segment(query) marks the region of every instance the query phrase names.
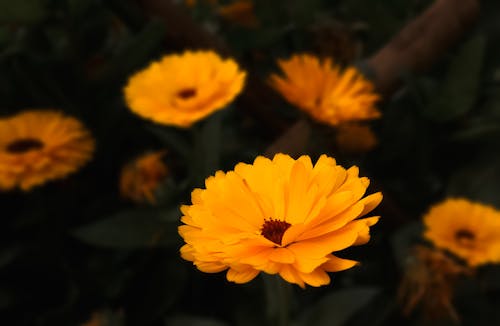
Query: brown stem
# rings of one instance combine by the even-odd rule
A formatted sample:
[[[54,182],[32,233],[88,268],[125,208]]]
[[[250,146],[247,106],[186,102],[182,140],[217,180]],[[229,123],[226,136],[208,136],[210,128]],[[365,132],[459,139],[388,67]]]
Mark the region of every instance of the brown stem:
[[[393,92],[401,81],[401,73],[406,72],[420,72],[429,68],[467,29],[476,19],[479,13],[479,0],[438,0],[425,11],[406,25],[393,39],[367,60],[367,65],[375,74],[374,82],[379,92],[388,95]]]

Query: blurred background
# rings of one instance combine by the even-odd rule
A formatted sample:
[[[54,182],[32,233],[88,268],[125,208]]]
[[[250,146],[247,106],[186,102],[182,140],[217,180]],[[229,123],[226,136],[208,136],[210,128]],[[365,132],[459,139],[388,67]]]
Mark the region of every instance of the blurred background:
[[[347,249],[347,255],[363,263],[350,270],[332,275],[332,284],[321,288],[293,289],[293,325],[387,325],[394,322],[410,325],[454,325],[457,320],[424,320],[420,309],[404,314],[397,293],[405,272],[412,245],[421,241],[421,218],[431,205],[450,196],[459,196],[500,207],[500,60],[500,4],[497,0],[461,1],[327,0],[224,1],[82,0],[0,0],[0,116],[6,117],[28,109],[51,108],[77,118],[90,130],[97,142],[93,160],[71,176],[42,185],[27,192],[16,190],[0,192],[0,324],[5,325],[143,325],[204,325],[261,325],[269,308],[262,304],[265,293],[260,278],[242,286],[227,282],[223,273],[205,275],[180,258],[179,205],[189,203],[191,191],[217,170],[231,170],[237,162],[252,162],[255,156],[277,151],[315,156],[326,152],[344,166],[356,165],[372,180],[369,193],[382,190],[385,199],[376,210],[383,218],[372,230],[372,240],[364,247]],[[128,109],[122,92],[129,76],[166,54],[182,52],[187,49],[210,49],[235,59],[248,74],[245,90],[228,108],[213,115],[220,123],[207,125],[193,141],[184,130],[166,128],[136,116]],[[267,76],[278,71],[276,60],[305,52],[331,57],[343,65],[355,65],[372,80],[383,95],[378,107],[383,117],[369,122],[377,144],[366,146],[354,140],[343,146],[335,136],[337,131],[314,124],[296,129],[301,114],[267,85]],[[408,69],[396,67],[396,72],[383,68],[392,64],[376,57],[402,30],[436,3],[450,3],[455,10],[465,3],[480,3],[478,12],[466,11],[456,18],[461,27],[442,31],[422,31],[413,35],[445,35],[441,41],[413,41],[424,47],[407,55]],[[487,265],[458,285],[452,301],[463,325],[492,325],[500,323],[500,268]],[[134,201],[120,194],[120,176],[125,165],[143,153],[164,150],[168,173],[155,192],[155,203]],[[459,11],[443,10],[426,18],[431,22],[445,20]]]

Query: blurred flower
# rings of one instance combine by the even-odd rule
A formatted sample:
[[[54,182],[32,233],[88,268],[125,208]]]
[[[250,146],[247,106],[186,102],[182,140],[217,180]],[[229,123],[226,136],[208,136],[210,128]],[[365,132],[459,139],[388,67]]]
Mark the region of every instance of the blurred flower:
[[[252,0],[238,0],[234,2],[220,7],[217,12],[218,12],[219,16],[233,23],[246,27],[250,28],[258,26],[258,21],[255,15],[254,10],[254,4]]]
[[[27,191],[48,181],[62,178],[76,171],[91,159],[94,149],[94,140],[89,132],[77,119],[66,116],[58,111],[29,110],[17,114],[13,116],[0,119],[0,179],[0,190],[9,190],[19,187],[22,191]]]
[[[336,142],[338,147],[342,150],[346,152],[353,153],[362,153],[367,152],[373,149],[377,144],[377,139],[375,135],[369,126],[355,123],[343,123],[338,126],[336,132]]]
[[[374,106],[379,97],[374,91],[374,87],[355,67],[349,67],[343,70],[332,62],[329,57],[320,62],[320,58],[307,54],[293,56],[288,60],[278,60],[278,64],[285,75],[284,78],[274,73],[270,78],[271,86],[283,95],[287,101],[303,110],[313,118],[319,122],[335,126],[343,122],[379,118],[381,113]]]
[[[162,160],[163,156],[167,153],[164,151],[158,151],[145,154],[133,160],[123,167],[120,179],[120,191],[122,196],[138,203],[148,202],[152,204],[156,203],[155,192],[168,175],[168,169],[166,165]]]
[[[448,251],[464,260],[472,267],[488,263],[500,263],[500,212],[493,207],[478,203],[472,202],[466,199],[453,199],[448,199],[432,207],[428,213],[423,218],[426,229],[424,237],[431,241],[437,247]]]
[[[277,153],[272,160],[260,156],[251,164],[239,163],[234,170],[226,173],[220,171],[206,180],[206,189],[195,189],[192,193],[192,205],[181,206],[183,214],[182,221],[185,225],[179,226],[179,232],[186,243],[181,249],[181,254],[184,259],[191,261],[203,272],[213,273],[227,270],[227,280],[239,283],[246,283],[256,277],[261,271],[270,274],[278,274],[287,281],[303,287],[307,284],[317,286],[329,284],[330,278],[327,273],[352,268],[358,262],[336,257],[332,253],[352,246],[367,243],[370,237],[368,228],[376,223],[380,217],[359,218],[374,209],[383,198],[380,192],[362,198],[369,184],[367,177],[359,177],[357,166],[346,170],[332,158],[322,155],[314,166],[309,156],[302,156],[296,160],[287,155]]]
[[[156,62],[151,63],[148,67],[132,76],[124,90],[126,101],[131,110],[138,115],[162,124],[183,127],[189,127],[197,121],[204,118],[215,111],[223,108],[239,94],[243,87],[246,74],[240,70],[236,62],[231,59],[222,60],[216,53],[210,51],[186,51],[181,55],[169,55]]]
[[[455,285],[460,276],[472,274],[472,270],[460,264],[442,251],[438,249],[418,245],[413,248],[413,252],[405,269],[403,277],[398,290],[398,299],[403,308],[403,314],[408,315],[420,304],[423,314],[426,319],[434,320],[439,318],[446,317],[458,321],[458,316],[453,306],[452,302]]]

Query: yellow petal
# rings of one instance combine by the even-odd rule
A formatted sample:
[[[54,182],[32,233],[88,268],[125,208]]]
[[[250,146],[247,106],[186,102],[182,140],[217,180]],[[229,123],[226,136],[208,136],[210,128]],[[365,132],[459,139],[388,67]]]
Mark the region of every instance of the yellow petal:
[[[276,249],[272,250],[269,256],[270,260],[278,263],[289,264],[293,263],[295,261],[295,257],[293,253],[291,251],[286,248],[274,248]]]
[[[233,267],[227,271],[227,272],[226,276],[227,280],[232,282],[239,283],[239,284],[246,283],[254,279],[259,273],[259,271],[249,267],[247,268],[242,268],[237,270]]]
[[[352,268],[353,267],[358,264],[358,262],[353,260],[344,259],[337,257],[333,255],[328,255],[328,261],[324,263],[324,264],[320,267],[329,272],[336,272],[341,271]]]
[[[308,273],[298,273],[299,277],[307,284],[312,286],[317,287],[329,284],[330,282],[330,278],[326,272],[322,269],[318,268],[313,271],[314,272]]]

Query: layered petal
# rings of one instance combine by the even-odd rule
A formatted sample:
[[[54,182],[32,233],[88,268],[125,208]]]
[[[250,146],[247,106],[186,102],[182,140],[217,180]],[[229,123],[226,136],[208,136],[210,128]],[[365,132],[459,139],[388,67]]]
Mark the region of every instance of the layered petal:
[[[380,114],[375,105],[379,98],[375,92],[373,84],[362,76],[358,70],[351,66],[342,70],[328,58],[322,60],[312,55],[304,54],[292,56],[289,60],[278,60],[278,65],[282,71],[283,76],[272,74],[269,79],[269,83],[289,102],[304,111],[317,121],[335,126],[345,122],[378,118]]]
[[[125,99],[131,111],[144,118],[163,124],[186,128],[214,112],[223,108],[233,100],[243,89],[246,73],[240,70],[235,61],[231,59],[223,59],[211,51],[186,51],[179,55],[167,55],[130,77],[128,83],[124,89]]]
[[[250,281],[260,272],[279,275],[289,282],[303,287],[307,284],[317,286],[328,284],[331,280],[327,273],[344,270],[357,265],[356,261],[339,258],[331,254],[352,246],[366,243],[369,239],[369,228],[378,221],[378,217],[361,218],[375,208],[382,198],[380,192],[363,198],[369,183],[367,178],[357,176],[359,172],[356,167],[345,169],[337,165],[334,159],[323,154],[314,165],[309,156],[303,156],[295,160],[288,155],[278,154],[272,159],[257,157],[253,164],[239,163],[234,171],[220,172],[206,180],[206,189],[195,189],[192,194],[192,204],[181,206],[183,224],[179,228],[179,233],[187,244],[181,248],[181,254],[184,259],[191,261],[202,271],[215,272],[228,269],[227,279],[239,283]]]

